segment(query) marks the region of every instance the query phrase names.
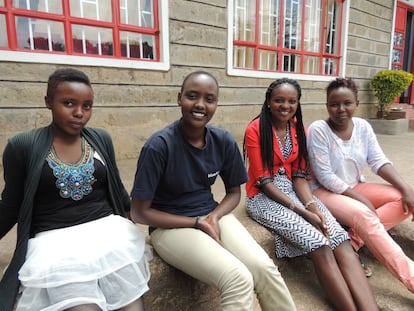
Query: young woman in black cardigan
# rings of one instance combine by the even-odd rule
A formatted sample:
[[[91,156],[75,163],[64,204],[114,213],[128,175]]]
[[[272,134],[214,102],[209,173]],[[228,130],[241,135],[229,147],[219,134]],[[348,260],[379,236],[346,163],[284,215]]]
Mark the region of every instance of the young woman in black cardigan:
[[[124,216],[130,209],[129,197],[121,181],[117,167],[111,137],[104,130],[85,127],[91,116],[94,97],[89,78],[81,71],[70,69],[59,69],[49,77],[45,102],[52,115],[52,121],[49,126],[32,130],[10,138],[3,154],[5,185],[0,203],[0,237],[2,237],[17,223],[17,245],[12,259],[0,284],[0,310],[12,310],[20,284],[22,292],[16,310],[123,310],[144,310],[141,295],[148,290],[147,282],[149,278],[148,260],[150,252],[145,245],[145,234]]]

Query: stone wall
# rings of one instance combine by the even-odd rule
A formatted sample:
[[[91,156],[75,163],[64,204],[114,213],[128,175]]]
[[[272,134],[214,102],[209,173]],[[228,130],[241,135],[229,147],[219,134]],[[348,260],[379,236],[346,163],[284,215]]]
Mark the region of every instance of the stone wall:
[[[392,36],[393,10],[393,1],[387,0],[358,1],[353,0],[350,7],[348,37],[346,76],[350,77],[357,78],[360,92],[360,101],[363,103],[373,103],[377,101],[370,90],[369,83],[372,76],[380,70],[388,67],[390,54],[390,44]]]
[[[169,4],[170,54],[171,68],[168,72],[96,67],[76,67],[87,72],[93,83],[96,96],[94,114],[89,125],[103,127],[109,131],[113,137],[118,158],[136,158],[141,147],[150,134],[179,117],[180,112],[176,101],[179,88],[184,76],[192,71],[202,69],[210,72],[217,77],[221,87],[220,92],[219,108],[211,123],[227,129],[241,142],[245,126],[259,111],[264,98],[265,89],[273,80],[230,76],[226,75],[227,31],[227,0],[201,1],[171,0]],[[374,98],[369,89],[369,79],[377,70],[388,67],[390,33],[392,28],[392,0],[358,1],[352,0],[350,13],[346,75],[355,78],[360,86],[360,103],[359,114],[365,116],[372,115]],[[49,74],[61,66],[56,65],[7,62],[0,62],[0,151],[4,148],[7,138],[21,131],[48,124],[50,120],[50,112],[44,108],[43,99]],[[326,82],[300,81],[303,88],[302,108],[306,125],[314,120],[326,117],[324,103]]]

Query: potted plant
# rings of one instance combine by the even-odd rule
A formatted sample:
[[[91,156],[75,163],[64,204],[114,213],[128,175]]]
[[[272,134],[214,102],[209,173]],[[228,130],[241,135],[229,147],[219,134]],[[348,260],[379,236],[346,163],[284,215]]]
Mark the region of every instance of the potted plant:
[[[413,79],[413,75],[410,73],[403,70],[399,70],[383,69],[376,73],[371,80],[371,87],[375,95],[378,99],[378,103],[377,118],[382,119],[386,117],[390,110],[391,106],[394,102],[397,96],[400,96],[402,92],[408,88]]]

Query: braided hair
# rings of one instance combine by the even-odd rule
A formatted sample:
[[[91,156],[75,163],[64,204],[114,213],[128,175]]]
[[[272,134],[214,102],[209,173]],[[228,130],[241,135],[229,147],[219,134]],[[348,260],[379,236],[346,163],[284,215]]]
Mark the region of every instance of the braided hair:
[[[300,85],[296,80],[285,78],[280,78],[271,83],[267,89],[264,102],[260,114],[254,119],[260,118],[260,123],[259,127],[260,131],[260,144],[263,169],[268,169],[273,176],[274,158],[274,152],[272,122],[271,113],[268,107],[270,99],[274,90],[284,84],[290,84],[296,89],[297,93],[298,106],[294,116],[296,119],[296,125],[299,147],[299,159],[300,163],[308,164],[308,155],[306,143],[306,136],[302,118],[302,114],[300,100],[302,93]]]

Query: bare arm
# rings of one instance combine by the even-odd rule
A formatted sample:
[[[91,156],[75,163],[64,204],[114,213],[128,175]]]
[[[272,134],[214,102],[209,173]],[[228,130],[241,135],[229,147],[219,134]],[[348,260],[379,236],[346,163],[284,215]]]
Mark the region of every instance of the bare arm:
[[[218,222],[222,216],[227,214],[234,210],[240,201],[241,194],[240,185],[226,190],[226,194],[223,199],[209,215],[206,219],[197,219],[197,217],[192,217],[177,215],[157,210],[152,208],[152,200],[143,200],[133,199],[131,202],[131,219],[135,222],[161,228],[192,228],[196,226],[196,220],[198,228],[206,233],[219,243],[221,243]]]
[[[312,193],[308,183],[306,179],[301,177],[293,178],[293,184],[295,191],[299,198],[306,206],[306,210],[309,214],[306,219],[310,222],[328,238],[329,234],[327,227],[325,218],[319,209],[317,203],[313,199]]]
[[[260,189],[264,194],[273,200],[289,208],[305,219],[309,222],[319,230],[325,234],[324,225],[324,220],[318,209],[319,215],[314,211],[308,210],[301,208],[296,207],[294,202],[285,194],[272,183],[267,183]],[[307,202],[312,199],[311,193],[306,181],[302,178],[306,183],[305,186],[308,187],[308,197],[307,195],[308,201],[304,201],[305,198],[304,194],[307,190],[301,191],[296,189],[303,186],[295,180],[300,178],[294,178],[294,184],[295,190],[302,202]]]
[[[376,210],[370,200],[363,195],[355,191],[351,188],[347,188],[342,194],[352,198],[361,202],[369,208],[375,213],[376,213]]]
[[[218,223],[221,217],[232,212],[236,208],[240,201],[241,195],[241,190],[239,185],[235,187],[226,189],[226,194],[222,200],[217,206],[209,215],[206,219],[200,220],[199,225],[200,229],[208,234],[219,243],[221,243],[219,226]]]
[[[195,218],[193,217],[182,216],[169,213],[157,210],[151,207],[152,203],[152,200],[143,200],[133,199],[131,202],[131,213],[130,215],[132,220],[137,223],[144,224],[155,227],[164,228],[172,228],[193,227],[195,223]]]

